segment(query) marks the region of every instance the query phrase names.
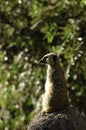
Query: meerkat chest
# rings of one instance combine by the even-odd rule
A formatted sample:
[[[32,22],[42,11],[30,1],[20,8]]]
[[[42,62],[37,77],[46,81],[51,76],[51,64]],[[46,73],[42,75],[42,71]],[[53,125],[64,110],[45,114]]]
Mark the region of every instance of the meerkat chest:
[[[53,87],[53,83],[48,80],[46,80],[45,87],[45,93],[48,93],[46,94],[51,93],[52,93]]]

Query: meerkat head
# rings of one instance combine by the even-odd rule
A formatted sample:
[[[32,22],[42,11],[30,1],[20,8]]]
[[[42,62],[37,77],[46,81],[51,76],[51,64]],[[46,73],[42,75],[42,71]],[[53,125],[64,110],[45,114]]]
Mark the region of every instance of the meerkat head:
[[[58,64],[59,64],[59,60],[58,56],[54,53],[49,53],[45,55],[40,59],[40,63],[52,66],[54,66]]]

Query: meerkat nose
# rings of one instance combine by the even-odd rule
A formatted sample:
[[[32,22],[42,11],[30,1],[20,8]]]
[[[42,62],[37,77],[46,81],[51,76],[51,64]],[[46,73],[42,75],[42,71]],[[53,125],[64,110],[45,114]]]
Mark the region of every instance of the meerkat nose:
[[[39,62],[40,63],[45,64],[43,63],[47,63],[46,62],[44,57],[40,59]]]

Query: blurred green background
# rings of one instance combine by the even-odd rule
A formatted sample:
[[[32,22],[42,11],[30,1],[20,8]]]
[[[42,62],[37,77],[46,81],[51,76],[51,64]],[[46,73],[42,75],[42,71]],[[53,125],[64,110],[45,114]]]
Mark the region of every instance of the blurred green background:
[[[86,113],[86,0],[1,0],[0,3],[0,130],[24,130],[35,114],[39,113],[41,108],[41,104],[42,96],[44,92],[44,85],[46,72],[46,68],[40,65],[37,65],[36,62],[38,60],[46,53],[51,52],[59,53],[62,66],[63,66],[66,76],[70,99],[70,103],[81,109],[79,110]]]

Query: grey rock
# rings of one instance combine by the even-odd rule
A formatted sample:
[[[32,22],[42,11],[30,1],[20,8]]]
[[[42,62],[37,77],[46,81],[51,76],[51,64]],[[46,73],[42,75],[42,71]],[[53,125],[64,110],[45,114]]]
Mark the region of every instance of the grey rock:
[[[85,115],[80,113],[75,107],[71,107],[63,111],[61,111],[57,113],[58,112],[53,113],[49,113],[41,115],[36,116],[36,117],[29,125],[27,129],[28,130],[86,130],[86,117]]]

